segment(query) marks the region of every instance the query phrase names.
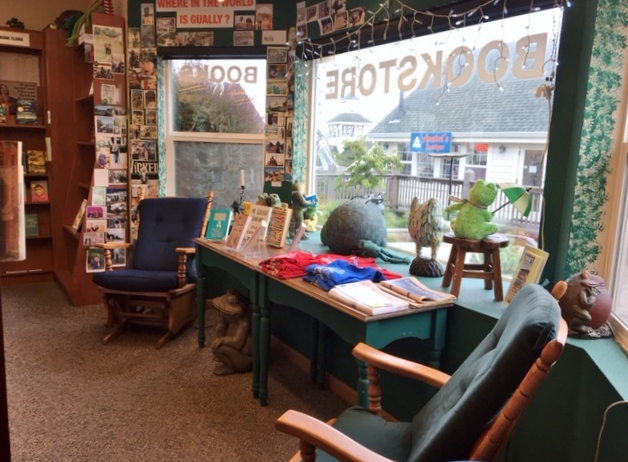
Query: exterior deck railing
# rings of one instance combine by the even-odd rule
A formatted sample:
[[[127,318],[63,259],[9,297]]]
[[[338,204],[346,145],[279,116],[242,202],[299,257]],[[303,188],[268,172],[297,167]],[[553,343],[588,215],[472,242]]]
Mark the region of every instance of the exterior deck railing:
[[[385,208],[402,211],[409,210],[413,197],[418,197],[419,201],[423,202],[430,198],[436,198],[443,207],[450,203],[449,199],[450,195],[461,198],[467,197],[467,193],[473,183],[460,180],[452,180],[450,185],[450,179],[417,177],[399,174],[394,175],[382,176],[383,183],[379,188],[371,190],[361,187],[352,187],[345,189],[336,188],[336,178],[341,178],[341,181],[347,181],[349,177],[336,174],[316,173],[316,191],[319,201],[326,202],[351,199],[352,197],[383,193]],[[492,219],[496,223],[505,225],[511,228],[538,229],[540,224],[542,207],[542,188],[532,187],[529,192],[532,203],[532,209],[528,217],[524,217],[511,205],[507,205],[499,210]],[[495,211],[502,205],[508,202],[504,194],[500,191],[496,200],[490,209]]]

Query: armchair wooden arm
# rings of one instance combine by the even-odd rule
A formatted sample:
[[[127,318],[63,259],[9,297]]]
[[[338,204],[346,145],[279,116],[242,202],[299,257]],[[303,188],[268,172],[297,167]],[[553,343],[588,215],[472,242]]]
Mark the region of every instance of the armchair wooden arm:
[[[105,271],[113,271],[113,263],[111,257],[111,250],[121,248],[127,249],[132,246],[130,243],[122,242],[107,242],[105,243],[93,244],[94,247],[98,247],[104,249]]]
[[[275,426],[278,430],[296,437],[300,440],[299,446],[301,459],[305,462],[315,461],[316,457],[316,448],[319,448],[342,462],[361,462],[365,461],[374,462],[391,462],[390,460],[364,447],[331,426],[306,414],[293,410],[289,410],[277,419]]]
[[[177,280],[179,288],[183,287],[186,283],[186,271],[187,255],[195,254],[195,248],[191,247],[177,247],[175,250],[179,255]]]

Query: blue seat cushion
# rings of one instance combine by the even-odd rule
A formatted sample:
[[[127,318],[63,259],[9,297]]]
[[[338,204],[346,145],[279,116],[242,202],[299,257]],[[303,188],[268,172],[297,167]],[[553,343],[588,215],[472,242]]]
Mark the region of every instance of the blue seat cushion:
[[[153,291],[162,292],[178,288],[177,271],[152,271],[132,269],[122,269],[115,271],[110,271],[94,273],[93,278],[93,282],[97,285],[104,288],[115,290],[137,292],[149,292]]]
[[[412,427],[410,422],[390,422],[378,416],[359,406],[354,406],[342,412],[332,426],[354,440],[373,451],[394,461],[407,461],[411,448]],[[317,461],[331,461],[336,460],[322,451],[318,451]]]

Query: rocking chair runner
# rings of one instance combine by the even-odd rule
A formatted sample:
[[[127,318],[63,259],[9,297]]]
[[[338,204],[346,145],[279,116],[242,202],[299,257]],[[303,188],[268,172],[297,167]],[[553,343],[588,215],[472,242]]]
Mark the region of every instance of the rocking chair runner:
[[[337,460],[344,461],[389,461],[433,462],[459,460],[495,460],[530,399],[562,351],[567,335],[567,326],[556,302],[566,291],[566,283],[560,282],[555,287],[551,295],[539,285],[526,285],[518,292],[493,329],[452,376],[426,366],[391,356],[360,342],[353,350],[354,356],[367,364],[369,408],[354,407],[345,411],[332,423],[328,424],[293,410],[286,411],[276,422],[276,428],[300,439],[300,452],[291,461]],[[378,378],[380,369],[401,374],[441,388],[434,397],[416,414],[411,422],[388,422],[381,417],[381,392]],[[316,448],[321,449],[318,459]]]
[[[111,250],[115,248],[129,248],[132,244],[111,242],[99,245],[105,249],[105,272],[95,273],[92,279],[102,292],[107,311],[106,327],[115,328],[103,338],[104,345],[122,333],[129,324],[160,326],[168,330],[157,342],[158,349],[196,317],[196,275],[193,238],[203,236],[213,196],[211,191],[206,199],[170,197],[142,199],[138,205],[139,223],[137,239],[132,247],[133,253],[130,266],[120,270],[112,271]]]

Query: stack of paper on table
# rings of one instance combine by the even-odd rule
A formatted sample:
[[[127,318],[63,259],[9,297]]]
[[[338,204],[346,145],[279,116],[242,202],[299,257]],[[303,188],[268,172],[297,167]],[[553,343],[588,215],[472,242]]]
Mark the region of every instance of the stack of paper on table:
[[[391,294],[384,291],[375,283],[370,280],[362,281],[337,285],[328,291],[331,297],[351,307],[368,315],[377,315],[409,309],[409,301]]]

